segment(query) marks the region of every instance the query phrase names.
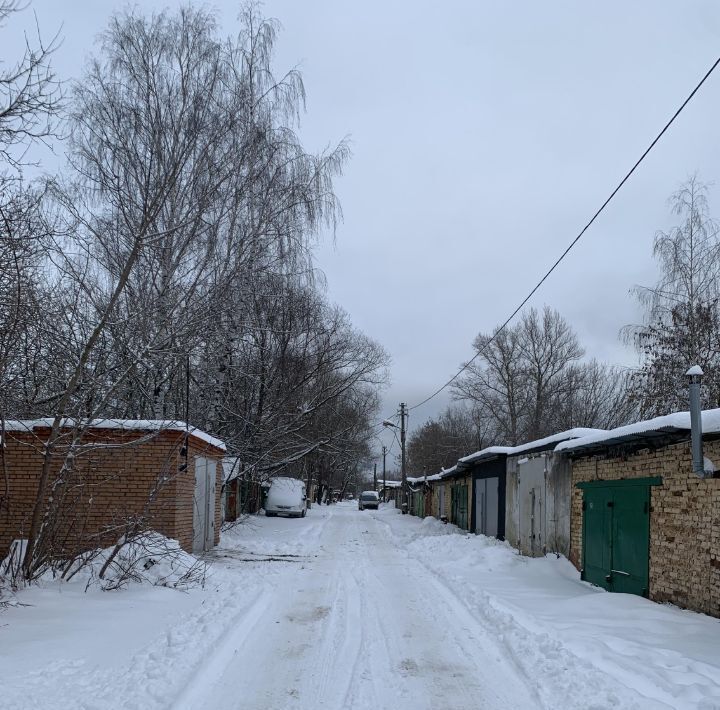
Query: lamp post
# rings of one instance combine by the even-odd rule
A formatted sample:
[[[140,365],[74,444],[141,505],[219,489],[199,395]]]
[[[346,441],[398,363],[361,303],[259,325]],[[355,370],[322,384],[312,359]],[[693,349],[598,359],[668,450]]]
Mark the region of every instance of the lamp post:
[[[406,403],[401,403],[399,411],[400,419],[400,426],[399,426],[388,420],[383,421],[382,426],[396,428],[400,430],[401,460],[401,510],[402,514],[408,513],[407,492],[406,467],[406,430],[407,408]]]
[[[386,476],[386,457],[387,449],[383,444],[382,448],[383,466],[383,503],[387,503],[387,497]]]

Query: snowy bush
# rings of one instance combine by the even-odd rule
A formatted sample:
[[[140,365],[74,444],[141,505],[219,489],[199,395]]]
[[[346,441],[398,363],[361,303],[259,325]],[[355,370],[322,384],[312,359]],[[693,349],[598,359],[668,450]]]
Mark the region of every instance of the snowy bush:
[[[176,540],[171,539],[150,530],[131,537],[122,537],[115,546],[103,549],[95,549],[80,554],[69,560],[60,561],[48,566],[38,581],[46,581],[58,578],[67,582],[76,577],[85,581],[86,588],[96,586],[109,591],[123,588],[132,582],[149,584],[184,590],[193,587],[204,585],[207,567],[205,562],[184,551]],[[22,582],[21,567],[26,541],[18,539],[12,543],[8,556],[0,563],[0,604],[2,600],[3,586],[15,591]]]
[[[180,589],[204,585],[207,566],[205,562],[184,551],[176,540],[168,538],[158,533],[150,531],[138,535],[130,539],[122,538],[115,547],[104,550],[97,555],[88,566],[90,576],[88,583],[99,583],[104,590],[120,589],[131,582],[146,583]]]

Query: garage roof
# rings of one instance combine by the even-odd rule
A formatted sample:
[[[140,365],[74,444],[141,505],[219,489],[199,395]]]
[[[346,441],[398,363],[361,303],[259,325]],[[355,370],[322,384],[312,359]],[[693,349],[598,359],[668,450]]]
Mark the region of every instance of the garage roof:
[[[586,454],[620,445],[629,446],[633,445],[655,447],[661,446],[687,439],[690,433],[690,412],[677,412],[667,415],[638,422],[604,432],[600,432],[560,443],[555,448],[555,452],[565,452],[570,455]],[[720,434],[720,408],[702,411],[702,434]]]

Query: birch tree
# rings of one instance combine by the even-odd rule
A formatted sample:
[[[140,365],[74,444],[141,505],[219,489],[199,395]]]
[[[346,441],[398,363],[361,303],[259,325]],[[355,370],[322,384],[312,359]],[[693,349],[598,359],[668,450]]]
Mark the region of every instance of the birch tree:
[[[43,295],[50,298],[49,315],[39,335],[37,353],[53,353],[51,358],[15,356],[26,392],[25,412],[52,413],[49,438],[39,443],[44,459],[22,566],[25,579],[32,579],[64,551],[56,537],[73,510],[61,494],[75,475],[77,451],[89,422],[95,417],[188,418],[222,436],[246,464],[268,476],[318,453],[336,470],[353,470],[368,450],[369,421],[377,407],[377,389],[384,383],[387,357],[379,345],[353,329],[345,313],[325,301],[311,253],[321,227],[333,229],[340,215],[332,184],[348,155],[345,143],[319,155],[306,152],[294,131],[305,97],[300,75],[293,70],[277,78],[270,69],[277,27],[251,5],[242,10],[240,34],[233,38],[221,38],[213,13],[189,8],[147,17],[135,10],[114,15],[83,78],[70,96],[69,165],[64,178],[49,183],[58,228],[52,230],[45,253]]]
[[[633,292],[645,310],[645,323],[625,329],[624,336],[635,345],[640,357],[640,366],[631,379],[631,395],[643,416],[653,416],[687,408],[687,386],[685,374],[690,367],[697,364],[705,370],[704,397],[706,405],[713,406],[720,404],[720,313],[718,303],[720,295],[720,245],[717,222],[711,217],[707,196],[707,186],[692,176],[670,199],[672,213],[680,219],[679,224],[666,232],[660,231],[655,236],[653,252],[660,269],[658,283],[652,287],[636,287]]]

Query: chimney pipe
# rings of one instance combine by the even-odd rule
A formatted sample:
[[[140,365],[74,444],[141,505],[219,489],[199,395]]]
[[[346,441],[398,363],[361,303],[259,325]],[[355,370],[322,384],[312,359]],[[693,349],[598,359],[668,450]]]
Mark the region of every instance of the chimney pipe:
[[[692,471],[701,478],[705,478],[704,462],[702,440],[702,426],[700,396],[700,390],[703,372],[700,366],[696,365],[688,369],[687,375],[689,382],[690,416],[691,424]]]

